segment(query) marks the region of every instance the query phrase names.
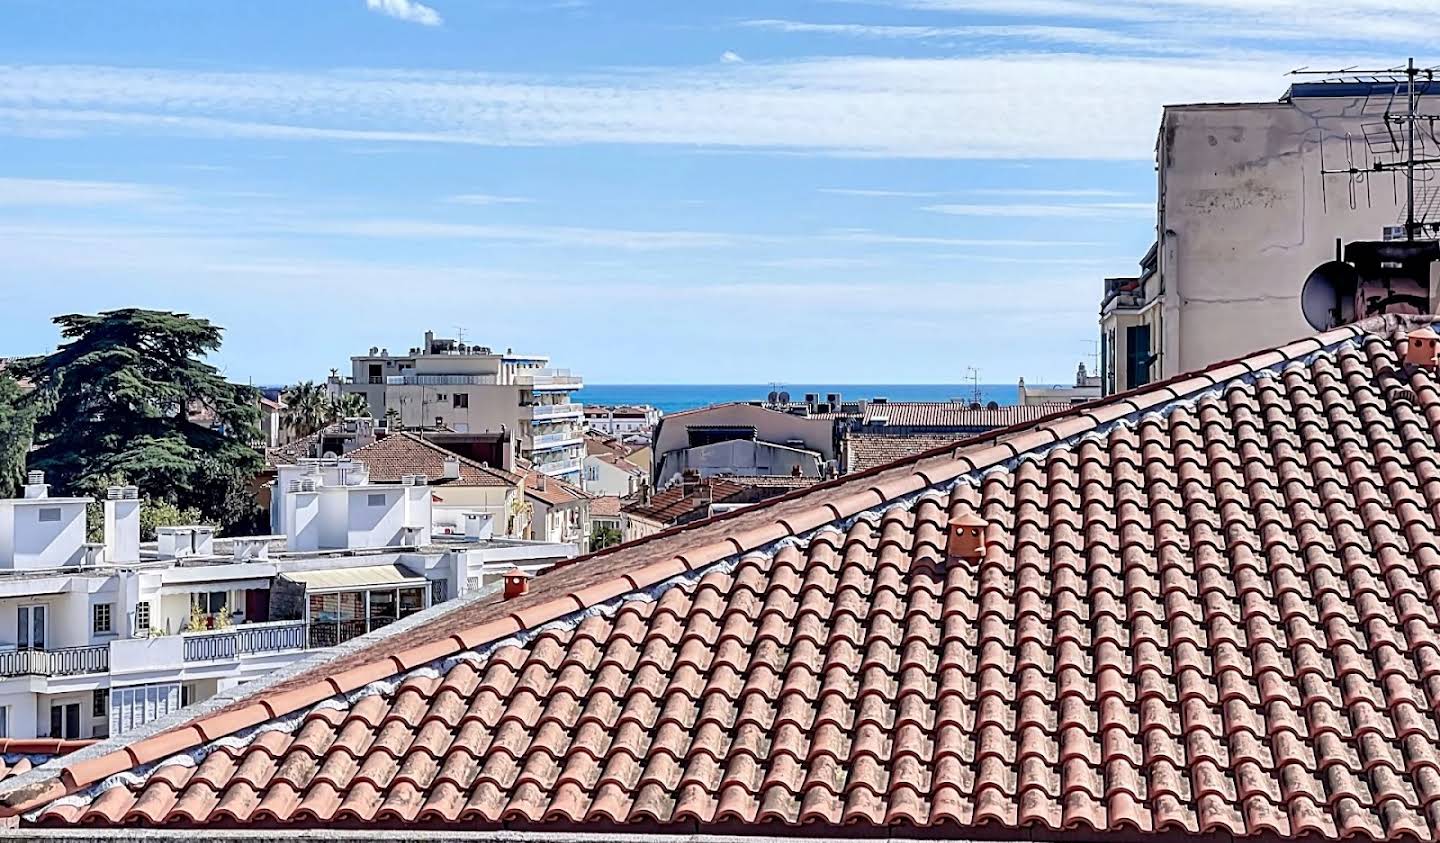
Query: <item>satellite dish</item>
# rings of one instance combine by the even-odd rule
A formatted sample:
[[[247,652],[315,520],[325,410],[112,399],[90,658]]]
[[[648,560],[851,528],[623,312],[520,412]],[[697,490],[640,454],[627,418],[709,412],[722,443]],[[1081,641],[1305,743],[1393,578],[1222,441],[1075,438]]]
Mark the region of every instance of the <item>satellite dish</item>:
[[[786,391],[781,391],[777,397],[777,403],[784,405],[788,405],[790,402],[790,394]]]
[[[969,409],[973,411],[981,409],[981,405],[977,402],[973,402],[969,404]]]
[[[999,409],[998,402],[994,401],[987,402],[986,408],[993,411]]]
[[[1353,265],[1338,260],[1333,260],[1322,264],[1312,271],[1303,284],[1300,299],[1302,313],[1308,324],[1316,330],[1327,330],[1355,320],[1354,301],[1359,282],[1359,274]]]
[[[767,402],[772,405],[778,404],[778,400],[779,392],[773,390],[768,393],[767,398]]]

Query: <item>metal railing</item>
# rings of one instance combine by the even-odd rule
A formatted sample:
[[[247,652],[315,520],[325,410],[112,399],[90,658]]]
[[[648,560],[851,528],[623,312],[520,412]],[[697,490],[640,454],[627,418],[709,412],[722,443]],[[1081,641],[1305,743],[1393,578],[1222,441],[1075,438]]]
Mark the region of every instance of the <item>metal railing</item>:
[[[575,403],[565,404],[536,404],[531,406],[531,418],[536,419],[562,418],[583,415],[583,404]]]
[[[90,645],[49,650],[41,649],[31,649],[0,652],[0,676],[44,675],[53,676],[67,676],[103,673],[109,670],[109,645]]]
[[[403,375],[386,377],[385,382],[389,385],[413,385],[432,386],[455,385],[492,385],[498,383],[497,376],[493,375]]]
[[[552,476],[574,472],[578,472],[582,467],[582,461],[579,459],[566,459],[534,464],[536,468],[547,475]]]
[[[532,437],[533,447],[537,449],[553,447],[568,444],[579,444],[584,442],[581,432],[571,430],[559,432],[536,435]]]

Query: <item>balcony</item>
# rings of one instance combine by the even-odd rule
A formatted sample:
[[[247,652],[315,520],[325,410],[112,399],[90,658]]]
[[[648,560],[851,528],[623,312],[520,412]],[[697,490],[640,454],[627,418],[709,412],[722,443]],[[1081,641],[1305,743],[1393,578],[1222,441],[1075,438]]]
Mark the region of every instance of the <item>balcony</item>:
[[[558,460],[534,464],[536,469],[549,476],[559,476],[580,471],[582,467],[582,460],[578,458]]]
[[[564,404],[537,404],[529,407],[531,419],[536,421],[583,417],[584,405],[579,403],[568,403]]]
[[[50,650],[32,649],[0,652],[0,676],[7,677],[34,675],[54,676],[58,677],[105,673],[109,670],[109,645],[91,645]]]
[[[583,387],[583,379],[567,369],[544,369],[533,372],[520,373],[516,377],[516,382],[525,385],[529,385],[536,389],[547,390],[575,390]]]
[[[498,383],[496,375],[402,375],[385,377],[385,384],[390,385],[449,386],[482,385],[493,385]]]
[[[576,431],[566,431],[539,435],[531,437],[532,451],[551,450],[561,447],[581,445],[584,441],[582,435]]]
[[[306,644],[306,624],[302,621],[282,621],[282,622],[247,624],[225,630],[188,633],[184,635],[184,662],[224,660],[232,660],[241,656],[304,649]]]

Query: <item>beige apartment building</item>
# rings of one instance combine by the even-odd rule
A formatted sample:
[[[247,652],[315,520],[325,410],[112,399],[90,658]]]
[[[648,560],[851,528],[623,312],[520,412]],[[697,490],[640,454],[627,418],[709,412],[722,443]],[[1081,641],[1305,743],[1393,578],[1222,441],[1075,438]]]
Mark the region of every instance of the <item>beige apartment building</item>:
[[[1100,313],[1103,387],[1108,395],[1313,333],[1301,312],[1300,296],[1307,277],[1320,265],[1337,257],[1337,247],[1356,240],[1381,240],[1405,221],[1405,175],[1373,172],[1324,174],[1324,170],[1371,169],[1376,161],[1403,158],[1403,135],[1386,116],[1406,109],[1404,81],[1296,83],[1276,102],[1172,105],[1164,108],[1156,148],[1158,191],[1155,245],[1145,255],[1135,276],[1105,278]],[[1440,189],[1427,183],[1417,190],[1417,209],[1433,218],[1440,214]],[[1440,96],[1420,96],[1420,113],[1440,113]],[[1435,141],[1421,141],[1416,154],[1436,158]],[[1422,293],[1433,300],[1433,282]]]
[[[462,433],[510,433],[519,455],[544,473],[580,486],[584,454],[584,407],[570,398],[583,387],[583,379],[568,370],[549,368],[549,357],[494,351],[490,348],[437,337],[427,331],[423,345],[394,356],[385,348],[372,347],[369,353],[352,357],[352,376],[332,380],[340,392],[364,394],[374,417],[411,429],[446,428]]]

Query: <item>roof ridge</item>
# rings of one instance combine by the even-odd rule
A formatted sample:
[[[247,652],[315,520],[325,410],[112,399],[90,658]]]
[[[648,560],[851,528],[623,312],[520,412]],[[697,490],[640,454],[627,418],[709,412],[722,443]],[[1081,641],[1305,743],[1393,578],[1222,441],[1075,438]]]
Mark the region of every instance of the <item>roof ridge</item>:
[[[458,459],[461,463],[469,466],[479,471],[486,472],[502,480],[513,483],[519,475],[498,469],[478,461],[433,442],[427,440],[411,431],[399,431],[395,434],[380,438],[347,454],[352,457],[380,444],[397,435],[444,455]]]
[[[20,791],[0,792],[0,817],[23,812],[130,768],[146,764],[287,715],[333,697],[463,651],[475,649],[737,555],[754,552],[860,516],[880,506],[915,497],[943,483],[1004,464],[1028,452],[1105,428],[1123,419],[1313,354],[1393,323],[1388,316],[1384,321],[1349,325],[1122,393],[1092,404],[1082,404],[1027,423],[992,432],[762,502],[740,510],[667,530],[619,547],[581,557],[556,569],[567,570],[587,560],[611,560],[619,554],[652,548],[663,539],[719,523],[740,522],[742,529],[713,541],[656,558],[629,572],[610,564],[620,572],[570,591],[547,590],[542,576],[530,598],[518,598],[501,617],[464,626],[444,637],[388,653],[279,693],[256,693],[227,708],[61,769],[60,779]],[[781,507],[815,494],[825,502],[793,512]],[[832,494],[849,489],[858,490],[832,499]],[[467,611],[473,604],[465,604],[454,611]]]

